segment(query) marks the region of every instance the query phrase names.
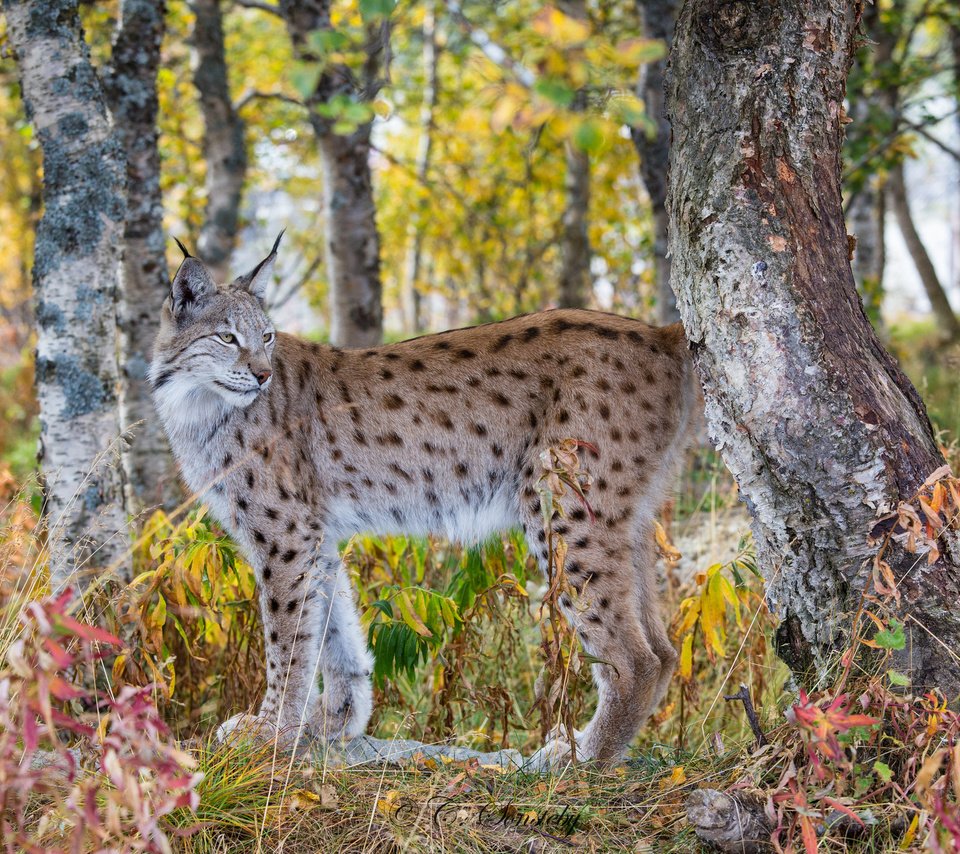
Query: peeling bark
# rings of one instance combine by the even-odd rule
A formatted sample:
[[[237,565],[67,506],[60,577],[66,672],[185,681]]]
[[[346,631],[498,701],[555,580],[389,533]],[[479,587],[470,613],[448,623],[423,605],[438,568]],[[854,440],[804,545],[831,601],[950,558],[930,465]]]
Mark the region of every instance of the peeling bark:
[[[435,129],[435,118],[439,89],[438,71],[439,53],[436,35],[436,10],[433,2],[429,2],[426,8],[422,31],[423,37],[423,64],[426,78],[420,115],[420,135],[415,164],[415,174],[418,185],[423,186],[426,182],[430,165]],[[405,265],[403,283],[401,288],[405,323],[408,333],[417,334],[423,331],[422,294],[418,286],[421,274],[423,230],[419,217],[411,218],[408,228],[407,237],[409,244]],[[425,205],[421,202],[419,207],[420,213],[424,212]]]
[[[225,54],[222,15],[220,0],[193,0],[191,6],[195,14],[195,25],[190,41],[194,54],[194,83],[198,92],[204,123],[203,153],[207,167],[205,186],[207,198],[203,225],[197,242],[197,254],[209,267],[218,281],[229,280],[228,268],[239,227],[239,214],[248,163],[245,141],[245,124],[235,109],[231,98]]]
[[[379,72],[387,35],[386,24],[370,29],[363,79],[359,81],[348,67],[335,63],[326,63],[309,100],[310,120],[319,144],[323,175],[323,196],[325,216],[325,252],[330,294],[331,344],[348,347],[366,347],[376,345],[382,339],[382,290],[380,274],[380,244],[369,159],[372,122],[365,122],[350,134],[335,134],[333,120],[321,115],[316,108],[331,101],[338,95],[361,101],[372,101],[380,87]],[[298,56],[305,61],[319,61],[309,49],[309,34],[314,31],[331,29],[330,0],[281,0],[279,6]]]
[[[729,794],[712,789],[699,789],[690,794],[685,803],[686,818],[700,839],[716,850],[733,854],[756,854],[773,850],[770,840],[772,829],[765,813],[764,804],[758,797],[742,792]]]
[[[120,7],[120,19],[104,84],[114,122],[125,155],[127,212],[123,243],[122,293],[120,302],[121,364],[124,379],[120,413],[122,428],[131,432],[132,441],[124,456],[129,508],[134,511],[159,503],[171,507],[180,495],[175,464],[153,404],[147,377],[151,346],[156,336],[162,304],[170,288],[166,263],[157,122],[158,102],[156,79],[164,30],[165,3],[154,0],[123,0]]]
[[[689,0],[680,13],[671,60],[672,182],[669,197],[674,290],[705,393],[708,427],[751,512],[759,561],[765,572],[768,599],[780,622],[777,638],[780,655],[806,680],[829,675],[832,658],[847,640],[875,551],[866,540],[877,513],[913,496],[926,477],[943,463],[922,401],[877,338],[864,313],[852,276],[840,191],[841,110],[858,9],[844,0],[782,0],[758,5],[724,0]],[[960,647],[960,563],[955,542],[949,542],[936,565],[918,565],[914,555],[891,554],[894,572],[900,581],[909,644],[896,665],[912,673],[915,687],[935,686],[954,697],[960,682],[951,651]]]
[[[680,317],[671,283],[671,263],[669,255],[669,214],[666,208],[671,131],[666,106],[665,78],[667,59],[642,65],[638,93],[645,105],[646,111],[656,124],[656,130],[651,133],[645,128],[633,128],[632,137],[640,159],[640,175],[651,202],[654,232],[654,258],[656,282],[656,301],[658,322],[665,325],[679,321]],[[636,0],[645,37],[663,41],[669,50],[672,44],[678,4],[678,0]]]
[[[117,307],[125,210],[125,172],[122,146],[112,129],[102,87],[92,66],[74,0],[4,0],[10,42],[16,52],[24,101],[44,153],[44,212],[37,229],[33,275],[37,323],[36,381],[41,423],[41,461],[45,484],[45,516],[49,531],[51,587],[55,589],[87,576],[93,568],[124,564],[128,543],[121,468],[118,462],[120,424],[118,414]]]

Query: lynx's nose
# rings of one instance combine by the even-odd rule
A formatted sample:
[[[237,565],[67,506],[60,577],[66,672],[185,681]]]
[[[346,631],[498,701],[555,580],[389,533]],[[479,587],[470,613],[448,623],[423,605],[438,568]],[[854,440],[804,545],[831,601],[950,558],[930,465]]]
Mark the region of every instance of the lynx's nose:
[[[269,380],[273,373],[269,370],[254,371],[254,375],[259,385],[262,386]]]

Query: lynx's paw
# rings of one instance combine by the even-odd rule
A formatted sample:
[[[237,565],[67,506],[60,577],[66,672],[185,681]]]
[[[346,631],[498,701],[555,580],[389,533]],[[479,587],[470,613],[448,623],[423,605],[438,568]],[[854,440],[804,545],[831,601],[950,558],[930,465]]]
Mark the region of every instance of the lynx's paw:
[[[238,714],[227,720],[218,727],[215,734],[215,742],[220,743],[248,738],[261,743],[276,740],[281,748],[289,750],[303,745],[309,740],[306,736],[306,727],[302,725],[283,726],[279,728],[275,720],[258,715]]]
[[[544,746],[524,763],[524,770],[534,773],[546,773],[552,771],[561,771],[573,762],[570,740],[565,730],[560,728],[549,737]],[[591,757],[584,748],[584,732],[574,729],[574,740],[576,747],[576,762],[590,761]]]
[[[367,675],[337,680],[325,680],[324,690],[318,700],[315,714],[311,717],[310,726],[311,730],[316,736],[331,740],[340,738],[350,740],[364,733],[372,713],[373,703],[372,685]]]

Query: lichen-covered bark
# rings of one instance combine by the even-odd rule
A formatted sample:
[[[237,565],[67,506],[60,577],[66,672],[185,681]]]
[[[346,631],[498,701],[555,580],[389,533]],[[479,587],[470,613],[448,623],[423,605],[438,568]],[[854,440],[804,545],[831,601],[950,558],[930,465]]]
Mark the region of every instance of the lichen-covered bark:
[[[158,103],[156,79],[164,30],[165,4],[160,0],[123,0],[109,68],[103,78],[114,124],[125,154],[127,211],[123,242],[123,272],[120,304],[122,392],[121,423],[133,438],[124,455],[129,507],[134,511],[159,504],[172,505],[179,496],[176,468],[152,400],[147,375],[152,343],[156,337],[162,303],[170,289],[165,254],[157,122]]]
[[[323,173],[323,190],[327,271],[330,296],[330,341],[337,346],[366,347],[379,343],[382,337],[382,288],[380,274],[380,244],[369,159],[372,122],[365,122],[348,134],[336,134],[333,120],[320,114],[315,108],[341,96],[362,101],[371,101],[379,89],[379,68],[385,37],[385,24],[370,31],[365,65],[360,80],[348,67],[335,63],[326,63],[308,103],[311,123],[318,141]],[[332,29],[329,0],[281,0],[279,6],[298,56],[305,61],[320,61],[311,51],[308,38],[311,32]]]
[[[782,622],[777,636],[781,654],[798,673],[826,673],[832,654],[847,634],[867,578],[872,553],[866,537],[878,512],[912,495],[942,460],[920,397],[879,343],[863,311],[852,277],[840,193],[842,104],[858,9],[844,0],[776,0],[762,5],[730,0],[689,0],[680,13],[671,60],[671,238],[673,286],[704,388],[708,426],[750,509],[758,554],[768,582],[768,599]],[[939,563],[915,566],[914,556],[895,555],[894,572],[900,577],[910,642],[900,665],[912,670],[917,685],[938,685],[950,697],[960,688],[960,675],[948,651],[960,648],[960,567],[949,543]]]
[[[195,25],[190,41],[193,50],[194,84],[198,92],[204,124],[203,151],[206,167],[206,204],[203,223],[197,243],[197,252],[218,280],[228,280],[229,264],[239,226],[239,214],[248,163],[245,141],[245,124],[235,109],[230,94],[225,52],[221,0],[193,0],[191,6],[195,15]]]
[[[110,122],[102,88],[90,62],[74,0],[4,0],[10,43],[16,52],[24,101],[43,151],[44,183],[44,212],[37,230],[33,273],[37,320],[36,380],[41,422],[41,457],[45,494],[45,516],[49,529],[51,584],[55,589],[74,579],[74,570],[86,570],[123,563],[128,544],[121,467],[118,462],[118,421],[117,300],[123,237],[125,176],[123,151]]]
[[[654,256],[658,321],[664,325],[680,320],[671,283],[671,261],[668,252],[669,230],[669,216],[666,205],[671,131],[666,108],[665,76],[667,59],[642,65],[638,93],[645,105],[646,112],[655,123],[655,131],[645,127],[635,128],[631,134],[640,159],[640,174],[651,203],[654,232]],[[646,38],[662,40],[669,50],[672,43],[679,0],[636,0]]]

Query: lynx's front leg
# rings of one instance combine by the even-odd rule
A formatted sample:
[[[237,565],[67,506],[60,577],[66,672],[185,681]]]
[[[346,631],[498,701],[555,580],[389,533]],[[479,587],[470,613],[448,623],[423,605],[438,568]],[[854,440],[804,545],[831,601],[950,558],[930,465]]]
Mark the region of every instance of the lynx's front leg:
[[[331,595],[322,602],[324,616],[320,631],[319,657],[323,680],[323,693],[311,713],[308,724],[314,733],[326,738],[342,737],[353,738],[364,732],[372,712],[373,698],[370,678],[373,670],[373,660],[362,629],[354,600],[353,588],[348,574],[337,555],[328,553],[321,556],[319,564],[322,575],[333,579],[325,588]]]

